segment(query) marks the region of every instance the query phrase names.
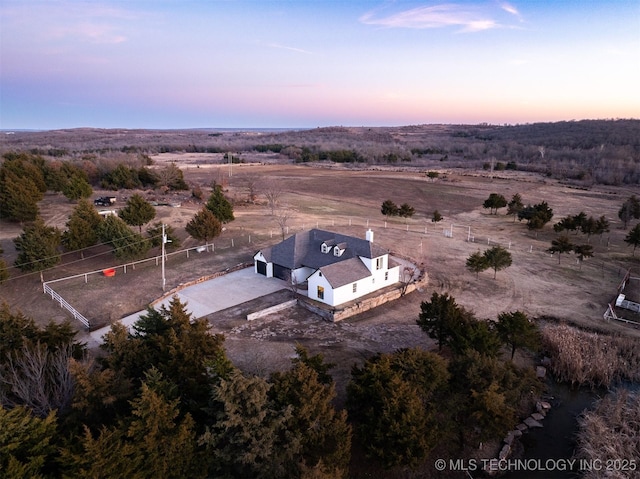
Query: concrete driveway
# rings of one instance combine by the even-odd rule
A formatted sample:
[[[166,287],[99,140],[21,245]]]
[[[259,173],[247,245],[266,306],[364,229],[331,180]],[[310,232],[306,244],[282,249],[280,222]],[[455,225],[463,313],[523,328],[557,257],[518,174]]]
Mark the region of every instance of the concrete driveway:
[[[186,308],[196,319],[221,310],[270,294],[288,287],[287,282],[274,278],[268,278],[254,273],[254,268],[250,267],[227,274],[211,280],[187,287],[176,293],[181,302],[187,304]],[[143,310],[123,318],[119,321],[128,327],[135,323],[147,310]],[[102,337],[112,328],[108,326],[91,332],[90,336],[98,343],[103,343]],[[168,306],[172,298],[170,297],[155,305],[155,309],[160,309],[163,305]]]

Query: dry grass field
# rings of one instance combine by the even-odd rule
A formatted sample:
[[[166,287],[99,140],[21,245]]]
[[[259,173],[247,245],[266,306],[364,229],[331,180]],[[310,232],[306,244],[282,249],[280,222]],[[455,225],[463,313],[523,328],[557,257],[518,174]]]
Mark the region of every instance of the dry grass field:
[[[509,171],[490,176],[486,171],[442,170],[437,181],[426,178],[424,170],[381,167],[358,169],[341,166],[324,167],[277,164],[257,155],[256,162],[230,166],[217,164],[220,154],[169,154],[153,157],[158,168],[168,161],[177,161],[190,185],[199,185],[208,193],[212,180],[223,184],[228,197],[234,201],[236,218],[215,241],[215,252],[170,256],[166,268],[167,289],[247,260],[261,247],[281,240],[279,226],[265,204],[264,189],[278,187],[281,206],[288,208],[288,233],[317,226],[363,237],[368,226],[375,231],[375,241],[398,255],[411,258],[427,271],[429,286],[398,301],[337,324],[327,323],[303,310],[291,309],[251,323],[244,319],[247,310],[261,307],[255,303],[212,315],[213,330],[225,333],[230,357],[243,368],[261,373],[286,366],[297,342],[337,363],[336,373],[347,376],[352,364],[375,352],[413,346],[431,347],[431,342],[415,325],[421,301],[428,300],[434,291],[450,293],[463,306],[476,312],[477,317],[492,320],[502,311],[523,310],[533,317],[550,317],[596,329],[604,329],[634,336],[639,332],[627,326],[604,322],[602,315],[626,269],[638,267],[638,260],[623,240],[625,233],[616,215],[620,205],[633,191],[611,187],[573,188],[535,174]],[[112,278],[97,275],[54,284],[54,288],[98,327],[139,310],[162,294],[160,269],[153,262]],[[491,192],[501,193],[508,199],[518,192],[526,204],[547,201],[554,211],[553,223],[568,214],[606,215],[612,228],[603,238],[590,238],[596,255],[579,266],[571,255],[563,255],[560,262],[545,251],[555,236],[550,223],[537,235],[501,210],[496,217],[481,207]],[[67,318],[65,313],[43,293],[38,274],[11,280],[0,288],[2,299],[40,322]],[[154,191],[145,191],[147,199],[171,203],[180,202],[182,207],[157,206],[157,219],[175,227],[185,247],[198,244],[184,234],[184,226],[201,205],[187,193],[162,195]],[[482,272],[478,278],[464,267],[467,256],[497,243],[511,250],[514,264],[493,277],[493,271]],[[63,265],[44,273],[45,281],[117,264],[108,250],[94,249],[97,256],[81,261],[77,254],[64,255]],[[48,194],[41,204],[42,215],[48,223],[62,228],[73,205],[60,195]],[[412,205],[417,212],[411,220],[396,218],[385,221],[379,209],[385,199]],[[11,239],[20,234],[20,226],[2,223],[0,237],[8,263],[16,257]],[[249,202],[248,183],[255,183],[259,194],[255,203]],[[436,209],[445,217],[440,224],[431,223],[431,215]],[[133,192],[119,191],[119,205]],[[443,235],[443,229],[454,230],[452,239]],[[280,299],[264,298],[261,305]],[[78,323],[81,337],[89,338]],[[574,241],[587,242],[581,234]]]

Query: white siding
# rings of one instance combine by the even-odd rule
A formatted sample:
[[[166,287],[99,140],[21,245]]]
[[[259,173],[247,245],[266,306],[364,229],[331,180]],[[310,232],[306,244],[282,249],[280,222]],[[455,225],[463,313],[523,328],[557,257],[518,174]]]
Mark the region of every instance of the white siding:
[[[314,273],[308,279],[308,297],[315,300],[331,305],[340,304],[334,302],[334,292],[332,288],[324,276],[322,276],[319,270]],[[324,299],[320,299],[317,294],[318,286],[324,287]]]
[[[320,272],[307,267],[299,268],[293,272],[295,280],[298,284],[308,281],[308,297],[332,306],[336,306],[366,295],[380,289],[396,283],[400,280],[400,267],[396,266],[387,270],[389,264],[388,255],[381,256],[382,268],[376,270],[377,258],[372,259],[359,257],[371,272],[371,276],[357,281],[357,288],[354,294],[352,282],[334,290]],[[262,253],[258,252],[254,257],[254,270],[257,274],[257,260],[267,263],[267,277],[273,277],[273,264],[266,261]],[[324,299],[318,299],[318,286],[324,287]]]
[[[254,273],[258,274],[257,267],[257,263],[258,261],[265,262],[266,264],[266,277],[273,277],[273,264],[269,262],[267,262],[264,256],[261,252],[259,252],[254,255]]]
[[[384,255],[376,258],[370,258],[360,257],[361,260],[369,270],[373,273],[377,271],[385,271],[388,267],[388,255]],[[377,261],[380,257],[382,264],[380,269],[376,269],[377,265]]]

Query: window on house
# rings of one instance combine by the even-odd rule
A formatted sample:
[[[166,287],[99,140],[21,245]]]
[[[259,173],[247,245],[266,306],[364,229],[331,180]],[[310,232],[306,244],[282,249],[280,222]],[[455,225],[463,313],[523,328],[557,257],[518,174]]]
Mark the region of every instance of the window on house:
[[[318,299],[324,299],[324,287],[320,286],[318,286],[317,289],[317,295]]]
[[[380,257],[376,259],[376,269],[378,270],[382,269],[383,265],[383,259],[384,258]]]
[[[357,291],[357,283],[353,283],[353,285],[352,289],[353,293],[356,293]]]
[[[389,277],[389,273],[387,272],[385,272],[385,281],[388,281]]]

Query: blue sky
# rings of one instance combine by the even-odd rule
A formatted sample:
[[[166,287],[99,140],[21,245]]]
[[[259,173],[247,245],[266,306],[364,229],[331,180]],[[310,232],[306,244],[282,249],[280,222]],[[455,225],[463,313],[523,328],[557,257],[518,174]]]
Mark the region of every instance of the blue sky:
[[[0,5],[0,129],[25,128],[113,127],[134,128],[250,127],[310,127],[336,125],[386,126],[431,123],[516,123],[594,118],[640,118],[640,1],[322,1],[182,1],[144,0],[116,1],[59,1],[1,0]]]

